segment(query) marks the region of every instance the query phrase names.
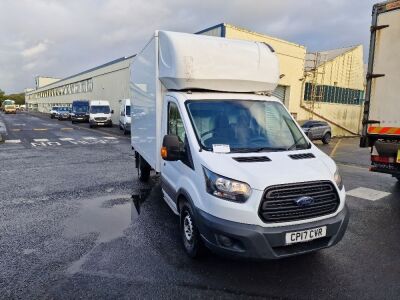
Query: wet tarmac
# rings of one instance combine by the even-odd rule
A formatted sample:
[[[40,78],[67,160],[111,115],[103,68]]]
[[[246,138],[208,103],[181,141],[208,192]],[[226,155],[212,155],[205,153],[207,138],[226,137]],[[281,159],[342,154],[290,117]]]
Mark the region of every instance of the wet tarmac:
[[[138,181],[129,140],[115,135],[118,143],[70,144],[61,142],[61,146],[34,147],[30,143],[31,139],[66,139],[83,140],[88,137],[105,140],[103,130],[87,131],[75,128],[72,132],[64,132],[58,123],[32,116],[19,115],[2,118],[10,129],[15,124],[29,124],[38,127],[45,123],[52,123],[51,130],[34,132],[27,129],[13,132],[12,140],[20,139],[21,143],[0,145],[1,172],[0,191],[0,298],[55,299],[95,298],[100,299],[128,298],[149,299],[193,298],[248,299],[256,298],[303,299],[396,299],[400,293],[400,242],[400,186],[391,176],[370,173],[364,162],[366,153],[349,140],[337,148],[335,156],[338,160],[347,191],[365,187],[387,193],[383,198],[373,201],[348,195],[347,201],[351,214],[348,230],[340,243],[334,247],[312,254],[275,261],[252,261],[234,260],[208,253],[200,261],[187,258],[182,248],[179,233],[179,221],[163,200],[158,177],[153,175],[151,184],[143,184]],[[333,144],[322,150],[333,151]]]

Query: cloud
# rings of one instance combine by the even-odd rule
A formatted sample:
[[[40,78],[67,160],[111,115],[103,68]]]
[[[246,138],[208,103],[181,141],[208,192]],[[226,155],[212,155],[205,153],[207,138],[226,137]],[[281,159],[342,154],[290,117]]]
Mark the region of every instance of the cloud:
[[[44,52],[48,49],[48,41],[43,41],[45,42],[40,42],[37,44],[22,51],[21,54],[24,58],[31,58],[36,56]]]
[[[2,16],[2,26],[0,26],[0,88],[8,92],[17,92],[34,85],[34,76],[39,75],[65,77],[123,56],[131,55],[140,50],[155,30],[160,29],[188,32],[194,32],[219,23],[225,22],[254,31],[274,36],[306,46],[310,50],[323,50],[362,43],[368,49],[369,30],[372,6],[375,0],[305,0],[301,1],[285,0],[276,1],[254,0],[243,1],[239,0],[224,1],[206,0],[197,1],[177,0],[71,0],[67,1],[61,0],[0,0],[0,11],[7,11]]]

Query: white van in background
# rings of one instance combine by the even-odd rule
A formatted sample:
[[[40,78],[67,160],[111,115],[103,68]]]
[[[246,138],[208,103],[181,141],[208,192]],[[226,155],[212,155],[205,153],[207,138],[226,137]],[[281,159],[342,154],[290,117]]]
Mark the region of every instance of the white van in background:
[[[204,246],[220,254],[240,257],[276,259],[310,252],[333,246],[341,240],[347,227],[349,216],[345,202],[346,194],[338,168],[331,158],[312,144],[285,107],[278,99],[270,94],[277,86],[279,78],[279,66],[275,50],[265,43],[233,40],[214,37],[163,31],[157,31],[151,40],[133,60],[131,77],[132,97],[132,112],[141,108],[140,120],[132,113],[131,145],[135,151],[136,163],[141,181],[148,181],[151,168],[160,173],[164,199],[174,213],[180,217],[180,235],[187,254],[191,257],[196,257]]]
[[[131,127],[131,110],[130,99],[124,99],[122,100],[121,101],[120,109],[119,126],[120,130],[123,130],[124,134],[128,134],[129,131],[130,133]]]
[[[109,101],[103,100],[92,100],[91,102],[90,100],[89,119],[89,123],[91,128],[98,126],[105,126],[112,127],[112,121],[111,116],[114,112],[115,111],[111,110]]]

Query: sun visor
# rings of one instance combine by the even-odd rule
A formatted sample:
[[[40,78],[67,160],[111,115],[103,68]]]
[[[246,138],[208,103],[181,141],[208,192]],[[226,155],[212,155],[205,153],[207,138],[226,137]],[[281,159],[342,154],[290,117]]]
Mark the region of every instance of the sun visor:
[[[166,88],[172,90],[200,89],[230,92],[264,92],[273,91],[277,85],[279,78],[279,65],[277,57],[272,48],[263,43],[230,39],[185,33],[159,31],[159,79]]]

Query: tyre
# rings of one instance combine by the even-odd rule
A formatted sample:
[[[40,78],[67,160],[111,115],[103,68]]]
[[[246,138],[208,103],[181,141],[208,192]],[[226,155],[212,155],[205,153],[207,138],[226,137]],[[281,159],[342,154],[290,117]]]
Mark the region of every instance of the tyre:
[[[126,135],[130,132],[126,130],[125,125],[123,129],[123,134]]]
[[[52,115],[49,117],[52,119],[54,119],[54,116]]]
[[[323,136],[322,141],[324,144],[329,144],[331,140],[331,133],[327,132],[329,133],[327,133]]]
[[[400,176],[396,176],[395,178],[400,182]]]
[[[90,126],[89,124],[90,128],[94,128],[94,125],[90,124]]]
[[[193,258],[197,258],[201,257],[204,253],[205,247],[202,241],[196,224],[194,218],[193,209],[189,203],[186,201],[181,205],[180,216],[180,229],[183,246],[186,253],[189,257]]]
[[[119,129],[122,130],[123,130],[123,126],[122,128],[121,124],[119,124]]]
[[[150,166],[139,154],[138,160],[139,158],[138,165],[138,174],[139,180],[143,182],[147,182],[149,180],[151,167]]]

